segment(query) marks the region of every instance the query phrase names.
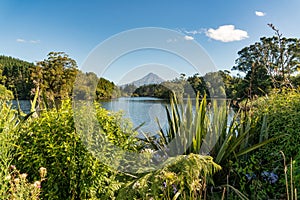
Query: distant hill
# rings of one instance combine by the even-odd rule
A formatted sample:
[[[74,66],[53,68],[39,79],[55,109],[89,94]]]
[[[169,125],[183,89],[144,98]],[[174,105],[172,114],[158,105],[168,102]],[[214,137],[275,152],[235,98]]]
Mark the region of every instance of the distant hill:
[[[142,78],[138,80],[134,81],[131,83],[129,84],[132,84],[137,87],[139,87],[145,85],[154,84],[158,84],[163,82],[166,81],[157,75],[153,73],[150,73],[148,74]]]
[[[7,89],[13,91],[15,98],[17,98],[20,100],[25,99],[29,99],[30,97],[31,91],[34,85],[33,84],[30,77],[31,71],[30,73],[30,68],[34,66],[34,64],[26,61],[8,56],[0,55],[0,84],[4,85]]]

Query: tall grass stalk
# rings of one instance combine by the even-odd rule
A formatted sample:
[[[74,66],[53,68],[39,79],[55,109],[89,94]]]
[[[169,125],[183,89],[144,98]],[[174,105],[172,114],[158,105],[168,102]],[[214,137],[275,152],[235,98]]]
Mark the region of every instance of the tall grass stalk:
[[[282,153],[284,168],[285,181],[286,191],[286,196],[287,200],[297,200],[297,191],[295,187],[294,189],[293,182],[293,162],[291,158],[290,167],[290,187],[289,189],[288,177],[288,173],[287,175],[288,169],[288,167],[286,163],[286,159],[285,155],[283,151],[280,151],[281,155]]]

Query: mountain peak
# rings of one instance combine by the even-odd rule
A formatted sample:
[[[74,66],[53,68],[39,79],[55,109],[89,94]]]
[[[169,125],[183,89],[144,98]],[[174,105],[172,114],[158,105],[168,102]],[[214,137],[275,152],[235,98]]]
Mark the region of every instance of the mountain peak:
[[[132,82],[131,84],[136,85],[134,86],[139,87],[143,85],[156,84],[158,84],[165,81],[165,80],[160,77],[157,75],[151,72],[147,74],[147,75],[140,79]]]

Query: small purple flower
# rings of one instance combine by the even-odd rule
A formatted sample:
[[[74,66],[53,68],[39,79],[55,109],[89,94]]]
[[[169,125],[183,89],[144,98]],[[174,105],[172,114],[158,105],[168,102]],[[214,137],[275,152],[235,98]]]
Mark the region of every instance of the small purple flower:
[[[172,184],[173,189],[173,193],[176,194],[178,190],[177,189],[175,184]]]
[[[163,187],[166,188],[167,186],[166,182],[164,180],[163,185]]]

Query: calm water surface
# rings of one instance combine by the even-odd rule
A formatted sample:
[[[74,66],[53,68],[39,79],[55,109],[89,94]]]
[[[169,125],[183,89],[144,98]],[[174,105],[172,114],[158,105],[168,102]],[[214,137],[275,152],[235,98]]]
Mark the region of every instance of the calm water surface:
[[[123,97],[121,98],[115,99],[107,101],[101,101],[102,106],[108,110],[115,111],[123,111],[126,118],[130,118],[133,123],[134,127],[138,127],[140,124],[145,123],[139,130],[140,134],[142,131],[151,135],[156,135],[159,129],[156,119],[157,118],[160,124],[163,128],[167,128],[167,119],[165,107],[169,105],[167,100],[157,99],[159,98],[143,97]],[[228,124],[230,123],[234,115],[234,111],[230,110],[228,118]]]
[[[31,108],[31,104],[29,100],[17,100],[19,101],[15,100],[12,100],[12,104],[13,108],[18,109],[19,105],[21,109],[24,113],[29,113]]]
[[[159,98],[145,97],[122,97],[120,98],[114,99],[100,102],[103,107],[108,110],[113,111],[122,111],[125,118],[129,118],[132,122],[134,127],[137,127],[143,123],[145,124],[137,131],[141,134],[139,135],[142,136],[141,131],[142,132],[152,135],[156,135],[159,129],[156,119],[157,118],[163,128],[167,128],[167,119],[165,107],[169,105],[167,100],[157,99]],[[29,113],[31,105],[30,106],[30,101],[26,100],[19,100],[20,106],[24,113]],[[14,107],[18,108],[18,101],[12,101]],[[229,120],[230,122],[234,113],[232,110],[229,114]]]
[[[101,106],[108,110],[115,111],[123,111],[125,118],[130,118],[135,128],[143,123],[145,124],[139,129],[140,133],[141,131],[153,134],[156,134],[158,130],[158,126],[156,120],[157,117],[162,127],[166,127],[167,119],[166,115],[165,106],[168,105],[168,101],[156,98],[148,97],[123,97],[107,101],[101,101]]]

